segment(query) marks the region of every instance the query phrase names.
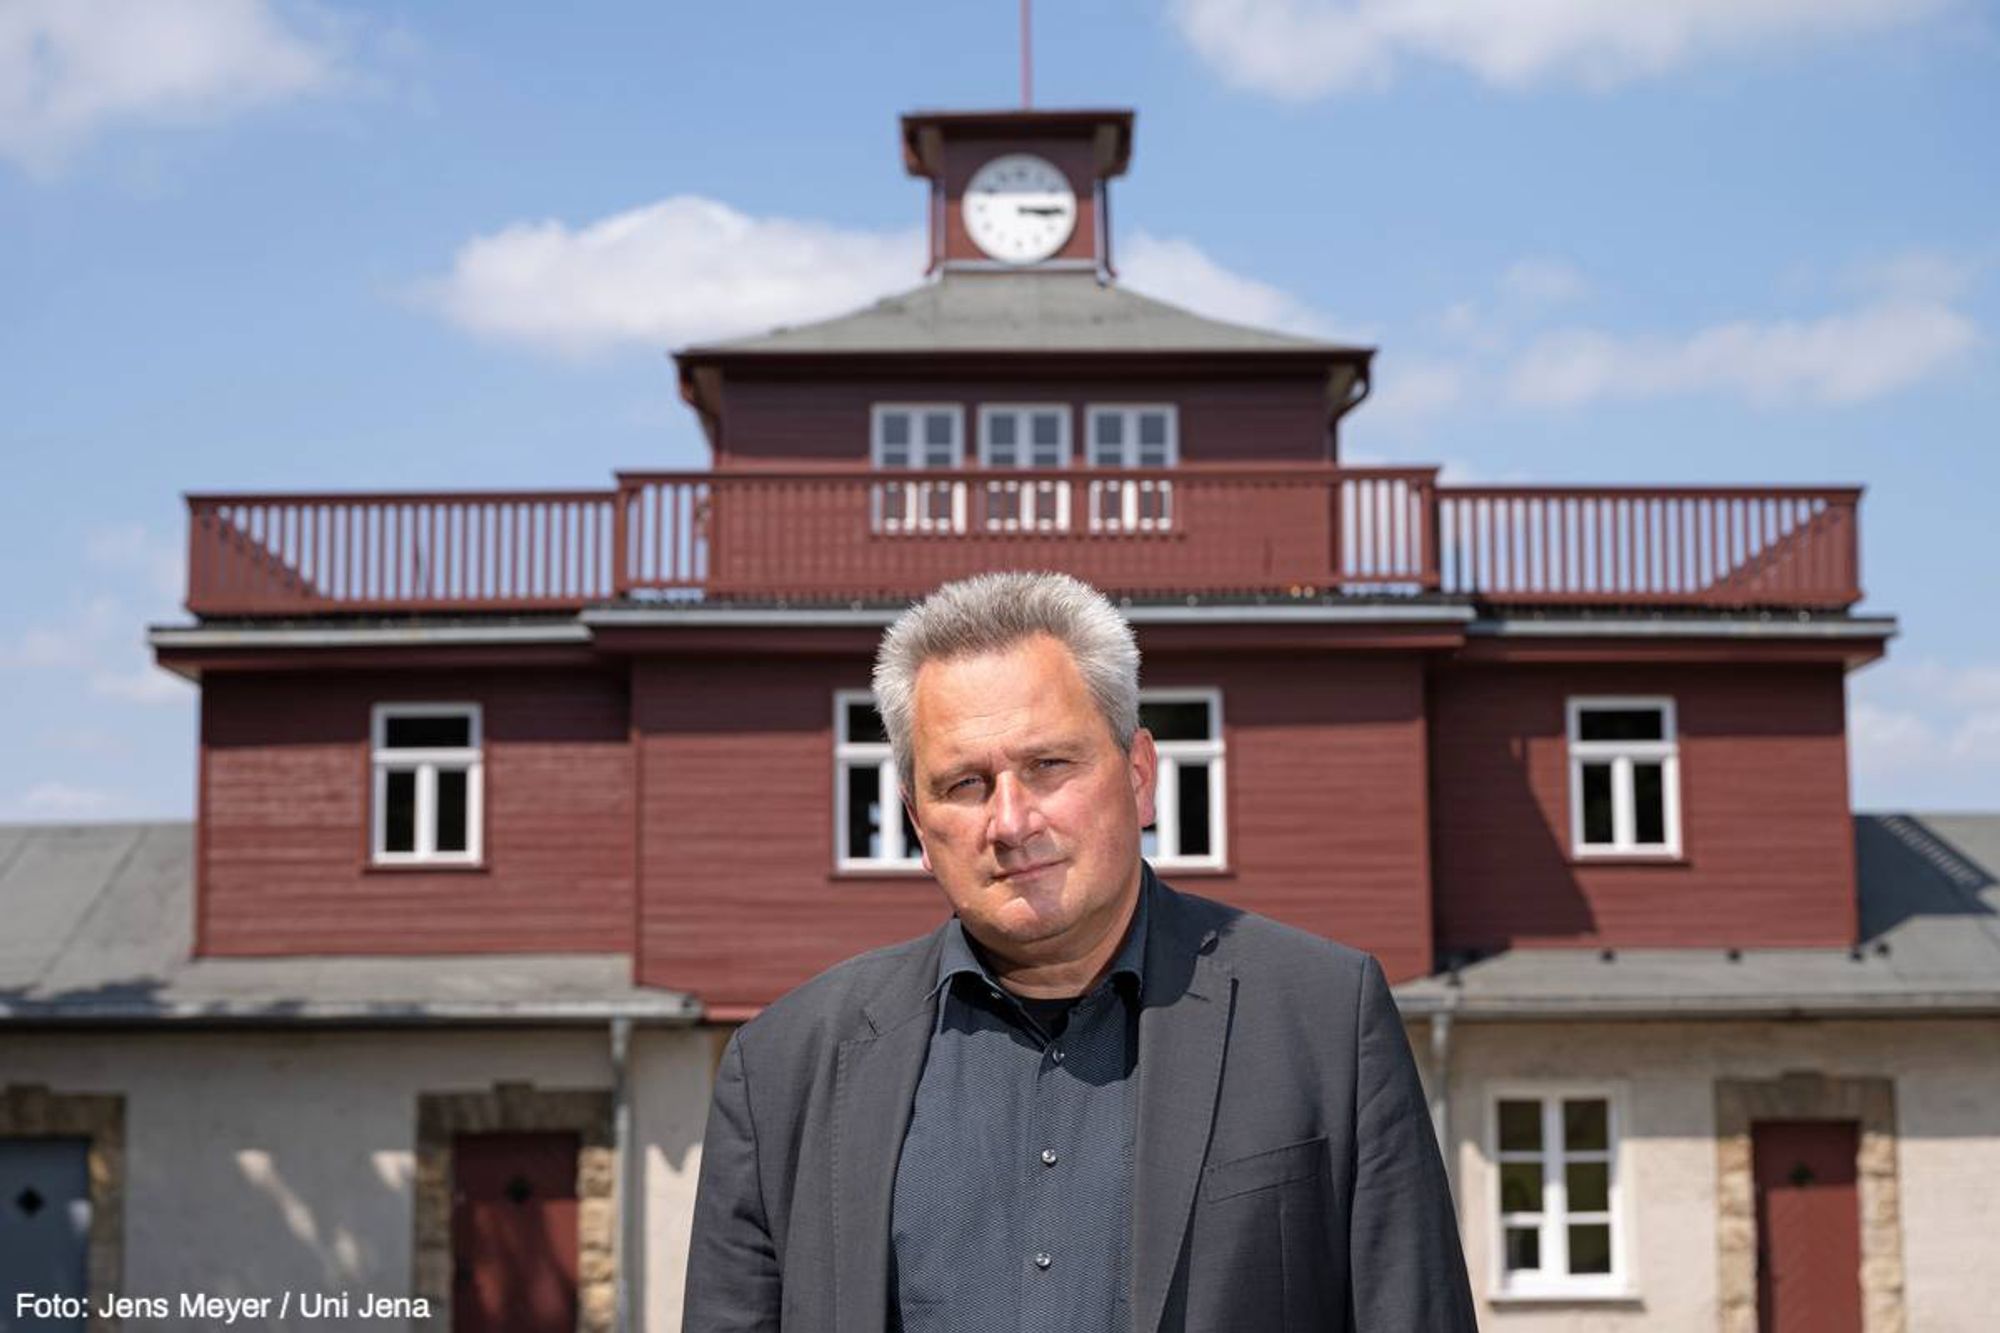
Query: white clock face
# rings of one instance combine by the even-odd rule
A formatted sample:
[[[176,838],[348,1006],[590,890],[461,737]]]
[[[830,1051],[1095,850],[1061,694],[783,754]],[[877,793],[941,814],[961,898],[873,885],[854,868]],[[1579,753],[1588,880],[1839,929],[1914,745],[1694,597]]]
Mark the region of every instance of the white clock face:
[[[961,210],[969,237],[990,257],[1012,265],[1040,262],[1057,253],[1070,238],[1076,223],[1076,196],[1064,174],[1046,159],[1030,154],[1007,154],[988,161],[976,171],[967,186]]]

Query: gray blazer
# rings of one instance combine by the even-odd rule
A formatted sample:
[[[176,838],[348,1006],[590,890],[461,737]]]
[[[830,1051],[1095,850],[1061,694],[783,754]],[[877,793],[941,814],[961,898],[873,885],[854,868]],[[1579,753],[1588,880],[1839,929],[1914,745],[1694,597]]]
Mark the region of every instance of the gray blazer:
[[[1476,1324],[1450,1195],[1410,1050],[1381,969],[1370,955],[1154,882],[1140,1023],[1130,1262],[1135,1333],[1241,1330],[1474,1333]],[[782,998],[732,1037],[721,1060],[702,1156],[686,1291],[686,1333],[782,1329],[882,1333],[888,1322],[888,1252],[893,1178],[933,1025],[939,931],[849,960]]]

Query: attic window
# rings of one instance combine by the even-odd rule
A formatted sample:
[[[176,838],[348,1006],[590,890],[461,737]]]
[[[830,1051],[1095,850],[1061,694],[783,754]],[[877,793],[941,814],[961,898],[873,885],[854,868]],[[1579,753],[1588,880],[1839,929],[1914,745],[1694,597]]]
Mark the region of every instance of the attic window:
[[[872,413],[872,456],[875,466],[890,469],[927,468],[949,468],[959,466],[963,455],[962,409],[956,404],[877,404]]]
[[[1568,740],[1573,849],[1576,855],[1678,855],[1680,851],[1678,753],[1673,700],[1667,698],[1578,697],[1568,700]]]
[[[481,856],[483,769],[481,710],[477,704],[378,704],[373,711],[371,757],[371,853],[375,865],[476,864]]]
[[[963,409],[955,404],[876,404],[871,413],[871,457],[876,468],[895,470],[939,470],[959,468],[963,460]],[[962,481],[885,481],[871,487],[871,519],[874,531],[884,533],[963,532],[966,520],[966,491]]]
[[[1089,427],[1088,458],[1095,469],[1166,470],[1178,463],[1178,424],[1176,407],[1166,404],[1136,405],[1093,405],[1086,410]],[[1155,476],[1090,481],[1087,508],[1091,530],[1105,532],[1163,531],[1175,527],[1173,480]]]
[[[1090,426],[1090,459],[1094,466],[1112,468],[1160,468],[1174,466],[1178,460],[1177,410],[1172,405],[1094,405],[1088,411]]]

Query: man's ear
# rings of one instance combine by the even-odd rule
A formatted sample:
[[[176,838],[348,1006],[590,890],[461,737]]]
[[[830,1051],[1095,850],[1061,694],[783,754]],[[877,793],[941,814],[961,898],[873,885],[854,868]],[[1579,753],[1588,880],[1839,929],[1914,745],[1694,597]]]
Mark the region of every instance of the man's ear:
[[[1156,817],[1156,802],[1157,752],[1153,738],[1148,730],[1142,728],[1135,731],[1129,754],[1129,773],[1138,815],[1138,823],[1142,829],[1152,824]]]

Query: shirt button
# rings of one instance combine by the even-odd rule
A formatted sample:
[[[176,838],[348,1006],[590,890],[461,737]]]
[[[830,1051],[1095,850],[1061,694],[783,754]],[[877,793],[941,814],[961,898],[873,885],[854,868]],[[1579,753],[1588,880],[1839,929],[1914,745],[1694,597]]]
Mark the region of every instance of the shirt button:
[[[1059,1157],[1055,1150],[1051,1148],[1045,1148],[1041,1151],[1040,1158],[1044,1165],[1052,1167],[1057,1164]]]
[[[1054,1063],[1061,1064],[1064,1059],[1064,1052],[1062,1048],[1058,1046],[1051,1048],[1050,1055]]]
[[[1052,1265],[1052,1257],[1045,1252],[1035,1254],[1033,1262],[1038,1269],[1046,1270]]]

